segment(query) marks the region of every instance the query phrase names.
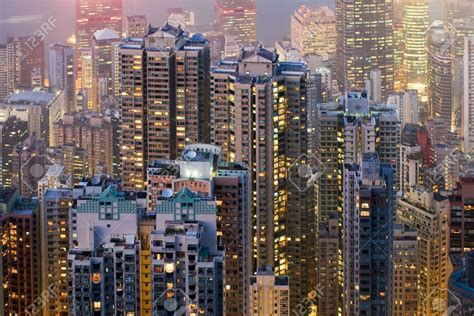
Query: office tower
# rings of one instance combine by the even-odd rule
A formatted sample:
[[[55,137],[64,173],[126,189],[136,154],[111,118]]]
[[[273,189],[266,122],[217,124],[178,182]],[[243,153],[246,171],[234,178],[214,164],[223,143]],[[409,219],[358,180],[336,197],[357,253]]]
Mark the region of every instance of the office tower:
[[[437,315],[436,301],[442,300],[447,301],[447,294],[445,290],[448,285],[449,270],[448,253],[448,238],[449,230],[448,226],[449,206],[448,199],[436,193],[433,193],[421,187],[412,187],[402,198],[398,200],[396,218],[399,223],[406,225],[417,230],[418,246],[418,254],[417,258],[418,264],[418,314],[423,315]]]
[[[2,185],[5,187],[11,187],[13,184],[12,174],[13,172],[13,152],[16,145],[23,142],[28,136],[28,123],[19,119],[13,116],[7,120],[3,126],[2,131],[1,147],[2,149]]]
[[[369,98],[371,103],[378,103],[382,102],[382,92],[381,90],[382,86],[381,75],[381,71],[378,69],[374,69],[369,72],[369,77],[366,81],[365,86]]]
[[[452,44],[453,38],[441,21],[437,21],[430,28],[428,32],[428,82],[430,118],[439,118],[448,124],[448,127],[451,131],[452,115],[453,110],[452,107]]]
[[[394,51],[393,0],[374,3],[366,1],[346,0],[336,0],[336,12],[337,44],[336,44],[338,71],[338,78],[339,84],[343,91],[353,88],[363,88],[366,80],[369,76],[369,72],[374,69],[380,69],[381,73],[381,83],[382,95],[386,95],[387,92],[393,90],[394,76]]]
[[[49,87],[55,87],[64,91],[66,98],[67,105],[65,111],[67,113],[74,112],[76,108],[75,99],[76,90],[75,89],[75,78],[76,80],[74,63],[75,53],[74,47],[69,45],[56,43],[49,46]]]
[[[299,165],[305,165],[306,143],[307,79],[308,71],[305,63],[278,63],[277,54],[261,47],[253,49],[242,49],[239,59],[232,61],[222,61],[212,73],[211,142],[218,146],[224,145],[223,156],[232,161],[243,162],[249,166],[251,173],[252,206],[251,211],[253,234],[252,251],[254,256],[253,269],[264,264],[274,266],[276,275],[288,275],[290,279],[292,302],[296,305],[314,288],[311,283],[315,279],[303,277],[313,269],[309,266],[314,265],[313,253],[307,250],[315,245],[309,241],[313,229],[312,214],[306,207],[306,181],[298,176],[297,169]],[[288,172],[289,167],[293,169],[292,173]]]
[[[327,7],[307,7],[303,5],[299,9],[295,11],[291,18],[291,43],[292,47],[297,49],[302,55],[318,55],[322,57],[326,60],[336,52],[336,20],[334,12]]]
[[[125,28],[124,32],[126,37],[132,37],[141,38],[145,36],[148,31],[149,24],[147,19],[145,15],[133,15],[131,16],[127,16],[125,20]]]
[[[392,302],[392,315],[397,316],[416,316],[418,309],[417,280],[418,282],[418,251],[417,230],[400,224],[394,224],[393,231],[393,248],[392,282],[391,296]]]
[[[112,65],[114,56],[113,45],[120,41],[120,35],[109,29],[101,29],[94,33],[92,41],[93,62],[94,74],[94,83],[97,85],[95,89],[97,96],[98,105],[97,110],[100,111],[102,99],[113,94],[113,67]]]
[[[217,249],[216,226],[216,215],[217,211],[215,198],[202,196],[193,193],[185,186],[181,191],[169,197],[158,198],[157,204],[156,228],[150,236],[152,258],[151,263],[151,277],[153,284],[152,292],[154,305],[153,310],[153,315],[165,315],[169,312],[175,312],[186,311],[190,313],[200,313],[210,315],[222,315],[223,303],[223,253]]]
[[[474,310],[474,273],[473,269],[474,265],[474,252],[471,251],[465,254],[464,258],[463,265],[459,270],[452,273],[449,279],[449,285],[447,290],[448,294],[448,306],[446,306],[449,313],[461,315],[470,315]]]
[[[55,146],[72,145],[85,150],[87,155],[87,165],[91,168],[87,174],[106,173],[112,176],[114,168],[114,147],[116,140],[114,137],[116,132],[111,116],[104,114],[77,112],[76,113],[64,115],[62,120],[57,121],[54,125],[54,140]]]
[[[39,232],[40,227],[38,217],[39,206],[37,202],[19,198],[17,199],[17,194],[11,195],[9,191],[2,190],[0,194],[3,200],[12,206],[6,212],[0,215],[1,230],[2,236],[2,259],[1,264],[3,301],[2,310],[5,315],[22,315],[29,312],[35,312],[33,305],[36,301],[40,294],[40,271]]]
[[[465,177],[460,180],[457,186],[449,197],[450,215],[449,223],[450,235],[450,253],[463,254],[474,250],[473,217],[472,211],[474,208],[473,197],[474,199],[474,178]]]
[[[407,89],[417,89],[421,96],[425,94],[427,75],[427,54],[426,49],[427,39],[426,32],[428,28],[429,19],[428,12],[428,0],[409,0],[404,2],[403,19],[404,46],[403,55],[403,64],[404,76],[406,81],[404,85]]]
[[[23,141],[14,146],[12,156],[12,186],[18,188],[21,196],[29,198],[36,197],[38,192],[38,181],[45,175],[47,166],[53,163],[44,155],[45,151],[45,142],[34,134],[29,136]]]
[[[139,279],[138,264],[140,244],[134,235],[116,235],[108,242],[104,242],[101,247],[89,250],[70,250],[68,255],[69,289],[69,311],[70,315],[103,314],[111,315],[120,311],[127,315],[138,314]]]
[[[68,315],[68,273],[67,256],[69,248],[69,218],[70,208],[72,204],[72,193],[70,189],[48,189],[45,193],[41,207],[41,212],[40,225],[44,228],[41,232],[41,259],[42,263],[41,276],[42,283],[41,290],[44,291],[50,288],[54,289],[56,295],[50,296],[48,301],[44,307],[44,312],[48,315]]]
[[[148,163],[158,159],[175,159],[183,150],[186,143],[209,142],[210,103],[209,98],[209,72],[210,62],[208,41],[199,34],[190,37],[180,28],[166,24],[159,28],[152,28],[145,39],[130,39],[121,45],[122,93],[121,104],[122,162],[123,186],[124,190],[140,190],[144,188],[145,170]]]
[[[260,267],[256,274],[250,277],[249,296],[250,303],[249,304],[250,308],[248,314],[253,316],[260,315],[290,315],[291,307],[289,297],[290,289],[289,285],[290,281],[288,276],[276,276],[271,267],[267,266]]]
[[[97,112],[99,112],[99,107],[97,93],[97,84],[95,76],[94,67],[94,57],[92,49],[84,49],[81,53],[81,58],[79,62],[81,70],[81,89],[86,92],[87,96],[87,102],[85,103],[86,107],[83,108],[83,110]]]
[[[471,127],[474,126],[474,98],[472,97],[474,93],[474,83],[472,79],[474,75],[474,35],[465,37],[464,44],[463,76],[463,97],[461,115],[462,119],[461,124],[462,125],[461,134],[463,137],[463,149],[465,153],[474,154],[474,129]]]
[[[362,153],[361,163],[346,164],[344,171],[344,224],[343,228],[344,236],[344,315],[360,315],[369,314],[384,315],[390,312],[389,300],[391,285],[391,264],[393,231],[392,222],[394,201],[393,186],[393,171],[391,165],[381,165],[377,153]]]
[[[256,41],[256,0],[217,0],[215,3],[215,31],[221,34],[222,36],[229,35],[235,36],[236,42],[240,45],[253,45]]]
[[[113,30],[121,36],[122,34],[122,0],[76,0],[76,6],[75,26],[76,36],[76,60],[80,62],[84,50],[90,49],[92,46],[92,39],[95,32],[105,28]],[[78,79],[80,79],[82,75],[79,64]]]
[[[316,269],[318,284],[321,284],[321,294],[317,298],[318,312],[322,315],[336,315],[339,310],[343,311],[343,301],[342,297],[343,253],[344,249],[342,231],[344,222],[342,197],[344,190],[343,172],[345,163],[358,163],[364,153],[377,152],[381,163],[391,165],[393,170],[393,192],[399,191],[399,183],[400,127],[396,112],[383,105],[370,105],[366,92],[349,92],[341,102],[318,105],[317,113],[315,117],[314,146],[316,161],[323,162],[317,165],[324,172],[316,181],[315,200],[316,198],[318,216],[316,238],[316,246],[318,250]]]

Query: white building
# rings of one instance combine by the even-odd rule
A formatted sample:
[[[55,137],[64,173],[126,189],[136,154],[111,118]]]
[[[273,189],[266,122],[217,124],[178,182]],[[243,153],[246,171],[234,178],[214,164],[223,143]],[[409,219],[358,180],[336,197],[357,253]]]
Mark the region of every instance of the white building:
[[[276,276],[270,267],[262,267],[257,271],[256,275],[251,276],[250,278],[249,301],[250,299],[248,314],[252,316],[268,315],[289,316],[291,311],[290,306],[290,293],[289,280],[288,276]]]

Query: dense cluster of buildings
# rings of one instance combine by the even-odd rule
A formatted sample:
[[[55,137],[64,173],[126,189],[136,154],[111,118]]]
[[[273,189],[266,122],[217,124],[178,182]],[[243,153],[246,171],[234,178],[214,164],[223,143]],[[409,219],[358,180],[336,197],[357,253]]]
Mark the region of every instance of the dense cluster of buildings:
[[[322,315],[472,315],[474,311],[474,65],[474,7],[462,0],[446,0],[444,20],[429,24],[428,0],[379,1],[335,0],[335,8],[301,6],[289,18],[291,33],[270,48],[256,42],[256,0],[216,0],[213,27],[196,25],[194,12],[173,8],[161,27],[152,26],[145,15],[123,16],[122,0],[76,0],[75,42],[29,47],[29,37],[8,36],[6,44],[0,45],[0,231],[2,238],[0,305],[4,315]]]

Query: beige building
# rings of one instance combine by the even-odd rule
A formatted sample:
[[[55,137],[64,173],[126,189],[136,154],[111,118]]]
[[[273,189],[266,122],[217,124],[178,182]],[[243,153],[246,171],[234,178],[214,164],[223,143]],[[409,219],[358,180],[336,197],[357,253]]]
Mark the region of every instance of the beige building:
[[[143,39],[130,38],[121,45],[122,94],[121,103],[122,125],[122,156],[123,186],[125,190],[143,190],[146,176],[145,169],[149,162],[161,159],[174,159],[181,154],[186,144],[191,143],[206,142],[209,138],[209,115],[210,111],[209,94],[210,84],[209,80],[210,56],[208,41],[201,34],[196,34],[191,37],[179,27],[166,24],[159,28],[150,28],[149,34]]]
[[[289,294],[290,290],[289,285],[289,280],[287,276],[276,276],[270,267],[267,266],[260,268],[256,274],[250,277],[250,283],[249,296],[250,302],[248,314],[252,316],[290,316],[290,305]]]
[[[336,52],[336,20],[334,12],[326,6],[320,7],[307,7],[303,5],[299,9],[295,11],[291,18],[291,43],[292,47],[297,49],[303,55],[317,55],[321,56],[325,59]]]
[[[392,282],[392,316],[417,316],[418,306],[418,248],[417,233],[416,229],[400,224],[395,224],[393,228],[393,255],[392,259],[393,263]]]
[[[447,302],[447,293],[448,279],[451,271],[448,255],[448,238],[449,231],[448,222],[449,202],[447,198],[435,193],[430,192],[420,187],[413,187],[398,202],[396,216],[398,222],[406,225],[417,230],[418,248],[418,253],[417,257],[418,265],[418,283],[417,287],[418,299],[418,315],[444,315],[436,305],[443,301]]]

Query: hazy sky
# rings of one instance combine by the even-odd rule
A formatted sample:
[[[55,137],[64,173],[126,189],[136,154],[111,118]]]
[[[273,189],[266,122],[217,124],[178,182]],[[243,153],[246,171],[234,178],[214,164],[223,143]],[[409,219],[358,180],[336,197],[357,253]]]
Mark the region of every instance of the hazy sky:
[[[7,34],[28,35],[32,33],[52,15],[57,21],[57,27],[46,39],[47,43],[56,42],[64,42],[68,36],[74,33],[74,0],[0,0],[0,42],[4,42]],[[313,5],[327,5],[334,9],[334,0],[257,0],[257,27],[258,39],[269,45],[289,32],[290,18],[293,11],[302,4]],[[206,24],[212,22],[214,14],[213,0],[124,0],[124,15],[145,13],[153,25],[160,25],[166,17],[166,10],[171,7],[182,7],[189,10],[195,11],[197,24]],[[433,5],[431,10],[435,12],[434,16],[439,16],[440,5]],[[429,0],[435,3],[441,2],[441,0]]]

